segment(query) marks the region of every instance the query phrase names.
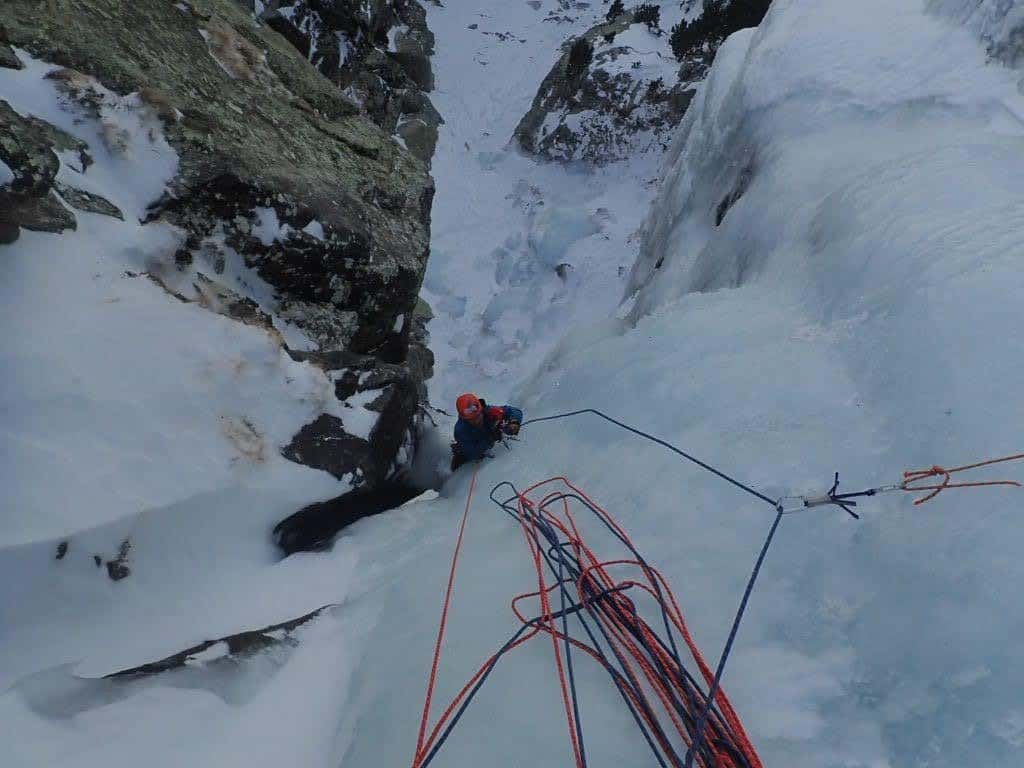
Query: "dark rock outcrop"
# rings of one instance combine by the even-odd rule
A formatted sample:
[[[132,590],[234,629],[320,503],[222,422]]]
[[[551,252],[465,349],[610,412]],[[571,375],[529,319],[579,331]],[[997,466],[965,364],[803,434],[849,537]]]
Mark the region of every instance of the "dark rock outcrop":
[[[0,42],[0,67],[12,69],[20,69],[24,66],[20,61],[11,47],[5,43]]]
[[[46,124],[47,130],[40,130],[41,121],[23,117],[13,110],[7,102],[0,99],[0,158],[10,169],[14,179],[0,187],[0,241],[10,242],[17,238],[19,227],[35,231],[57,233],[77,227],[75,217],[61,202],[54,189],[55,178],[60,167],[54,138],[59,130]]]
[[[327,605],[297,618],[259,629],[246,631],[214,640],[208,640],[160,660],[104,675],[106,679],[119,680],[128,680],[162,673],[183,667],[191,663],[202,662],[203,655],[219,644],[224,644],[223,653],[212,659],[210,663],[235,662],[240,657],[260,652],[281,643],[293,644],[292,634],[299,628],[313,620],[334,605]]]
[[[295,462],[326,471],[340,480],[351,474],[365,472],[371,453],[368,441],[351,435],[346,432],[342,420],[329,414],[322,414],[314,421],[302,428],[282,451],[284,456]]]
[[[651,37],[654,51],[639,51],[628,45],[615,45],[615,37],[641,22],[636,21],[632,12],[627,12],[605,23],[594,26],[583,35],[566,43],[561,56],[542,83],[530,109],[515,129],[514,138],[523,150],[549,160],[586,162],[600,164],[616,161],[651,148],[665,148],[674,127],[681,119],[693,95],[690,83],[676,80],[667,45],[655,45],[665,37]]]
[[[708,0],[704,5],[701,15],[691,21],[683,21],[673,27],[669,38],[673,53],[680,62],[682,76],[691,81],[702,79],[711,67],[718,49],[728,36],[741,29],[759,26],[773,0]]]
[[[5,68],[18,70],[23,69],[24,65],[19,59],[10,45],[5,27],[0,23],[0,67]]]
[[[346,434],[342,419],[328,414],[323,414],[303,428],[283,453],[287,457],[327,471],[339,478],[348,477],[356,487],[375,488],[392,479],[401,469],[398,459],[403,448],[413,449],[413,432],[410,428],[411,414],[418,414],[420,403],[426,400],[426,390],[418,356],[412,364],[382,362],[380,358],[347,352],[311,353],[291,351],[293,359],[312,363],[328,371],[335,383],[335,393],[338,400],[346,401],[356,395],[364,395],[366,409],[379,414],[366,440]]]
[[[121,543],[116,557],[105,562],[109,578],[114,581],[119,581],[128,577],[131,573],[129,562],[131,550],[131,539],[125,538]]]
[[[415,380],[423,382],[433,377],[434,356],[429,347],[429,333],[426,326],[433,317],[433,312],[429,304],[421,298],[413,312],[411,326],[409,330],[409,342],[406,357],[406,363]],[[421,400],[426,400],[425,388],[421,393]]]
[[[54,183],[54,188],[65,202],[74,209],[85,212],[96,213],[124,220],[124,216],[120,209],[98,194],[92,193],[77,189],[67,184],[58,181]]]

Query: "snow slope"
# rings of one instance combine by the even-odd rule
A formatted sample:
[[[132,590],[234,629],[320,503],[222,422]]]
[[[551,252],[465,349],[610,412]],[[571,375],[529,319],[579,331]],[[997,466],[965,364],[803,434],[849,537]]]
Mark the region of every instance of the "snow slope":
[[[3,248],[0,315],[6,333],[0,352],[4,376],[0,391],[0,473],[6,496],[0,519],[0,721],[0,748],[4,765],[100,764],[123,760],[181,766],[187,752],[203,763],[220,748],[240,759],[249,747],[270,761],[278,746],[254,742],[252,719],[273,717],[277,688],[310,664],[338,671],[338,687],[326,688],[318,701],[326,708],[344,688],[342,653],[315,653],[317,636],[337,648],[338,628],[327,615],[308,629],[310,644],[296,653],[287,673],[272,677],[282,661],[269,657],[235,673],[171,676],[162,684],[119,687],[93,678],[165,656],[204,640],[287,620],[335,600],[355,556],[338,551],[331,562],[299,558],[279,565],[267,532],[274,522],[311,500],[337,495],[345,489],[330,476],[283,460],[277,450],[331,398],[331,384],[319,370],[293,362],[267,333],[178,300],[150,279],[171,263],[182,235],[164,224],[139,225],[147,205],[160,195],[178,163],[155,118],[134,94],[122,98],[97,86],[97,112],[84,109],[42,77],[53,68],[22,53],[24,71],[0,70],[0,92],[18,112],[39,116],[88,142],[94,162],[84,173],[66,157],[57,178],[104,196],[124,211],[125,220],[77,212],[78,230],[59,236],[25,231],[14,245]],[[115,583],[103,566],[123,551],[130,576]],[[235,706],[251,699],[250,718],[231,725]],[[307,750],[316,749],[312,732],[325,725],[312,721],[303,735]],[[209,733],[209,739],[184,739],[185,732]]]
[[[510,141],[517,123],[529,109],[539,86],[559,56],[562,43],[604,20],[605,5],[546,0],[535,8],[529,3],[486,0],[472,4],[451,3],[440,9],[427,4],[430,25],[438,40],[434,60],[438,88],[430,95],[445,119],[432,168],[438,183],[432,215],[432,251],[423,293],[436,314],[431,329],[438,373],[430,384],[432,401],[446,409],[462,391],[477,389],[497,401],[529,375],[568,328],[608,316],[622,297],[627,273],[639,250],[638,225],[654,195],[661,166],[660,151],[596,171],[580,166],[539,163],[517,151]],[[678,1],[661,1],[665,29],[683,15]],[[616,44],[653,45],[647,31],[636,29]]]
[[[563,37],[590,24],[544,22],[555,1],[540,6],[486,0],[469,11],[452,2],[428,12],[437,37],[438,105],[446,119],[436,160],[435,254],[426,290],[439,316],[431,327],[439,363],[433,394],[442,406],[465,387],[515,399],[533,416],[590,405],[621,416],[722,466],[771,496],[824,488],[837,468],[848,488],[893,482],[901,469],[1020,451],[1022,347],[1016,329],[1024,254],[1024,108],[1014,73],[988,60],[975,31],[927,11],[924,1],[777,0],[760,30],[737,33],[723,48],[677,139],[640,243],[629,241],[654,191],[626,180],[649,178],[653,159],[591,175],[533,163],[503,148]],[[13,743],[13,766],[65,764],[90,768],[116,761],[164,765],[377,767],[411,762],[448,562],[470,479],[464,470],[434,499],[359,522],[327,553],[273,562],[262,530],[278,502],[317,485],[317,473],[273,463],[247,478],[142,517],[146,550],[130,580],[70,578],[41,530],[0,551],[4,590],[0,744]],[[832,509],[786,517],[763,572],[724,682],[766,764],[800,767],[1019,766],[1024,758],[1024,668],[1016,639],[1023,628],[1020,490],[947,491],[922,508],[900,493],[866,501],[859,523]],[[529,482],[564,472],[617,514],[645,554],[673,581],[697,642],[716,658],[772,512],[721,481],[593,420],[528,426],[519,445],[482,467],[456,588],[434,713],[517,626],[507,602],[533,584],[520,532],[483,497],[497,481]],[[522,647],[497,669],[435,766],[567,765],[571,758],[549,645]],[[304,631],[300,644],[228,666],[183,670],[126,687],[79,679],[229,632],[291,618],[328,601],[342,605]],[[578,669],[591,765],[649,766],[641,740],[601,671]],[[559,283],[534,266],[565,245],[588,268],[565,304],[551,303]],[[268,373],[267,423],[302,400],[293,388]],[[83,536],[85,550],[117,546],[127,520],[113,517]],[[611,224],[592,225],[599,206],[615,213]],[[518,283],[498,277],[505,262],[520,270]]]

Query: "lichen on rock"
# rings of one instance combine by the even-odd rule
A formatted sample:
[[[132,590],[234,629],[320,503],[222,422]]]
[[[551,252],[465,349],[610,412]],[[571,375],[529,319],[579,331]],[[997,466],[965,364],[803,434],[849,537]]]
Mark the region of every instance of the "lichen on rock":
[[[395,368],[396,375],[375,400],[379,424],[365,437],[350,436],[336,460],[312,460],[307,438],[342,437],[336,426],[318,417],[283,450],[286,457],[369,483],[388,476],[412,426],[424,388],[424,329],[403,319],[414,317],[429,250],[433,182],[424,161],[430,136],[415,143],[419,158],[392,137],[399,118],[433,111],[421,90],[432,85],[416,52],[428,57],[434,44],[418,4],[388,4],[366,53],[389,51],[381,65],[396,75],[380,111],[359,103],[359,90],[329,77],[272,25],[235,0],[80,0],[50,4],[29,0],[5,0],[0,7],[0,59],[6,61],[8,44],[58,66],[50,78],[88,113],[93,82],[120,94],[138,94],[138,103],[161,119],[166,139],[178,154],[177,174],[162,197],[149,203],[144,223],[163,221],[181,229],[183,245],[151,274],[176,300],[191,302],[266,331],[289,352],[278,327],[293,326],[321,356],[342,352],[358,356],[363,366]],[[0,156],[15,178],[0,190],[0,241],[13,239],[21,226],[56,232],[76,226],[71,208],[118,217],[123,213],[101,197],[55,182],[61,159],[75,153],[83,169],[91,160],[89,147],[0,103]],[[258,297],[219,280],[227,251],[266,285]],[[100,135],[110,152],[118,152],[117,125]]]

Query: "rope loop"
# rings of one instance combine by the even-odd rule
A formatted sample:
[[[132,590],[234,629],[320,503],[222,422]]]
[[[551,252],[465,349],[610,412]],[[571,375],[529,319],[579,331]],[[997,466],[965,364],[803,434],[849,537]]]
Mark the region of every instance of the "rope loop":
[[[930,469],[910,470],[903,472],[903,481],[900,485],[900,490],[911,492],[919,492],[928,491],[927,495],[915,500],[913,505],[921,505],[933,499],[943,491],[950,488],[982,487],[987,486],[1006,486],[1021,487],[1021,483],[1013,480],[1001,480],[962,482],[952,482],[951,476],[956,473],[996,464],[1024,459],[1024,453],[982,461],[949,469],[934,464]],[[942,477],[941,482],[923,485],[919,484],[935,477]]]
[[[1013,479],[952,482],[952,474],[1024,458],[1022,453],[947,469],[939,465],[903,472],[902,483],[840,494],[838,472],[825,495],[771,498],[734,477],[667,442],[591,408],[525,420],[521,426],[591,414],[662,447],[773,507],[776,514],[751,574],[717,665],[713,672],[694,642],[680,607],[664,577],[642,557],[618,521],[566,477],[551,477],[520,491],[508,481],[493,486],[489,499],[519,524],[537,577],[536,588],[513,597],[510,608],[521,625],[501,648],[486,659],[431,726],[431,714],[460,553],[462,549],[480,464],[474,467],[449,569],[412,767],[427,768],[502,657],[538,636],[550,637],[575,768],[588,768],[573,657],[577,651],[606,671],[661,768],[762,768],[761,761],[720,683],[751,594],[783,516],[796,511],[785,506],[786,499],[798,502],[803,509],[835,505],[857,519],[855,499],[892,491],[928,492],[913,503],[921,505],[950,488],[1022,485]],[[582,512],[627,550],[624,558],[601,558],[589,548],[575,516]],[[696,663],[703,685],[687,670],[681,658],[677,634]],[[653,601],[653,610],[643,612],[661,619],[651,624],[638,612],[636,600]],[[539,613],[531,616],[519,607],[525,601],[539,603]],[[635,569],[620,578],[612,571]],[[506,499],[498,498],[499,488],[508,490]],[[634,600],[623,593],[633,589]]]

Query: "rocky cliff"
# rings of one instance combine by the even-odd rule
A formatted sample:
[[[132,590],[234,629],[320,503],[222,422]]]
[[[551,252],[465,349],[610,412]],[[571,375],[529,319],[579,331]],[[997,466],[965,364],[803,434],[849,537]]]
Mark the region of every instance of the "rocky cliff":
[[[181,238],[173,258],[153,258],[146,274],[172,297],[266,330],[294,359],[320,367],[337,385],[335,395],[341,401],[358,394],[378,417],[367,435],[350,435],[339,418],[324,414],[305,427],[282,452],[289,458],[352,480],[355,485],[379,483],[392,473],[409,437],[432,362],[425,345],[424,308],[418,306],[418,294],[428,256],[433,186],[422,151],[417,158],[380,125],[386,123],[329,79],[287,38],[236,0],[134,0],[128,4],[119,0],[5,0],[0,10],[0,66],[19,69],[27,56],[59,66],[48,74],[70,105],[102,122],[107,150],[119,142],[116,120],[107,121],[103,93],[116,93],[135,109],[158,115],[168,143],[177,154],[177,171],[161,198],[149,201],[142,221],[172,226]],[[55,233],[76,228],[76,210],[123,217],[122,210],[87,190],[92,146],[36,116],[16,111],[0,97],[0,242],[14,242],[22,229]],[[389,4],[396,18],[421,18],[410,4]],[[428,55],[427,33],[410,31],[402,39],[423,39],[422,55]],[[82,184],[57,180],[62,165]],[[230,279],[242,269],[252,280]],[[402,72],[427,66],[422,58]]]
[[[515,129],[514,139],[523,150],[550,161],[581,161],[599,165],[623,160],[644,152],[664,150],[693,98],[696,86],[706,75],[722,42],[735,31],[760,24],[772,0],[708,0],[699,5],[693,0],[675,4],[674,15],[684,14],[677,24],[662,23],[662,11],[669,3],[642,3],[628,10],[622,2],[610,4],[606,21],[565,42],[554,66],[541,84],[529,110]]]
[[[596,164],[618,161],[653,148],[663,148],[688,105],[693,93],[689,83],[678,79],[678,67],[671,55],[666,37],[654,26],[638,21],[633,12],[625,12],[605,23],[596,25],[580,36],[565,42],[559,58],[541,85],[530,109],[517,126],[514,137],[523,150],[549,160],[568,161],[580,160]]]
[[[434,50],[434,37],[427,25],[425,9],[414,0],[244,0],[244,4],[289,41],[327,78],[333,82],[384,130],[397,136],[414,155],[429,164],[437,141],[437,127],[443,121],[426,94],[433,89],[434,80],[430,57]]]

